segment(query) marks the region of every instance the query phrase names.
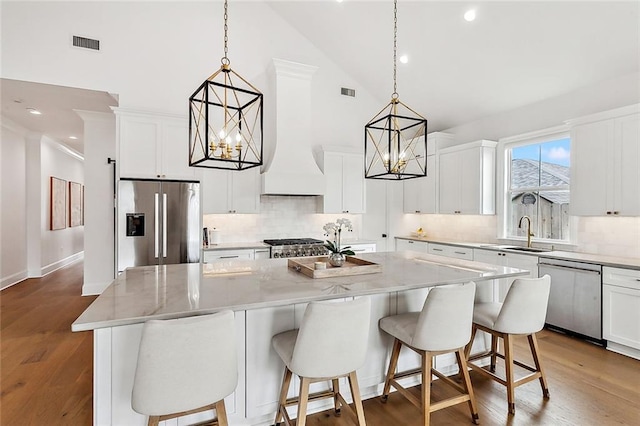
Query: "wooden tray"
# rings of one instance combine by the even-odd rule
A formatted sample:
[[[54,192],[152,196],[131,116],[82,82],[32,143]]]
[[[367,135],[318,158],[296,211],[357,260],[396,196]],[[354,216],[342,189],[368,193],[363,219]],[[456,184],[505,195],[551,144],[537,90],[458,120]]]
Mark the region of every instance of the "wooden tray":
[[[368,261],[351,256],[347,256],[344,264],[340,267],[334,267],[329,264],[327,255],[318,257],[308,257],[288,259],[288,267],[312,278],[322,278],[357,275],[376,273],[381,272],[382,266],[376,263]],[[326,269],[314,269],[314,262],[322,262],[326,263]]]

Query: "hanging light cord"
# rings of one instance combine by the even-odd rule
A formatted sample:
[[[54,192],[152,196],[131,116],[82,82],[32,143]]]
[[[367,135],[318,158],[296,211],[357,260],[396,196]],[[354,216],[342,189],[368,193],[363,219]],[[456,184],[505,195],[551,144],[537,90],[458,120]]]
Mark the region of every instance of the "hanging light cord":
[[[392,99],[398,99],[399,96],[397,92],[397,76],[396,78],[397,72],[397,0],[394,0],[394,38],[393,63],[393,88]]]
[[[228,23],[227,25],[228,18],[228,7],[227,0],[225,0],[224,3],[224,56],[221,60],[222,65],[228,65],[230,64],[230,60],[228,58]]]

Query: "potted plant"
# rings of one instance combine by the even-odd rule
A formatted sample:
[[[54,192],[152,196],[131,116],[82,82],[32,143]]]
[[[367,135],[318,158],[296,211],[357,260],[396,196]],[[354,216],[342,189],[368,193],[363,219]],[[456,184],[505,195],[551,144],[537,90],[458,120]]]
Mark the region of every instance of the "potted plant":
[[[333,235],[333,241],[327,240],[323,246],[331,252],[329,256],[329,263],[335,267],[339,267],[343,265],[347,255],[355,255],[350,246],[341,247],[341,234],[343,230],[350,232],[352,231],[352,225],[350,219],[342,218],[333,223],[327,223],[323,228],[327,237]]]

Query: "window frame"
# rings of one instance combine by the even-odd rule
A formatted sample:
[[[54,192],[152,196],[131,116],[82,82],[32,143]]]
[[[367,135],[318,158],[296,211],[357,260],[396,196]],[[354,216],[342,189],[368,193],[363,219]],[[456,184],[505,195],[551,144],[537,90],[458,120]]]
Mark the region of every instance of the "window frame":
[[[526,241],[526,237],[508,235],[509,217],[510,190],[511,166],[510,150],[522,146],[543,143],[571,137],[570,126],[563,125],[498,139],[497,151],[497,195],[496,200],[497,206],[497,239],[516,242]],[[532,237],[532,242],[556,245],[575,245],[577,230],[577,222],[574,216],[569,216],[569,239],[563,240],[540,238],[536,236]],[[518,188],[518,191],[528,192],[539,191],[540,187],[524,188]],[[553,190],[564,189],[570,191],[570,185],[563,185],[555,187],[543,188]]]

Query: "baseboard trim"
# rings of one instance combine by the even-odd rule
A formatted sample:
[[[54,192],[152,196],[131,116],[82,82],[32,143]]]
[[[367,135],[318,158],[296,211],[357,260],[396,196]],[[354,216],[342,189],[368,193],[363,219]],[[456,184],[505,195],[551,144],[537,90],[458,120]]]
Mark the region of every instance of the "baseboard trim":
[[[41,275],[44,276],[55,271],[71,264],[79,261],[84,259],[84,250],[73,255],[50,264],[41,268]]]
[[[84,283],[82,287],[82,296],[100,295],[111,283],[111,281],[104,283]]]
[[[21,282],[28,278],[28,274],[26,269],[19,272],[3,278],[0,281],[0,290],[3,290]]]

